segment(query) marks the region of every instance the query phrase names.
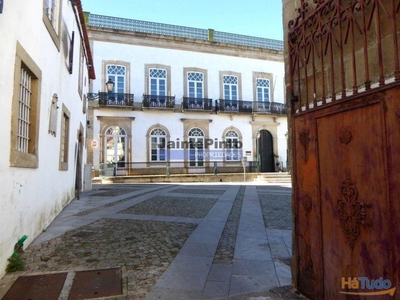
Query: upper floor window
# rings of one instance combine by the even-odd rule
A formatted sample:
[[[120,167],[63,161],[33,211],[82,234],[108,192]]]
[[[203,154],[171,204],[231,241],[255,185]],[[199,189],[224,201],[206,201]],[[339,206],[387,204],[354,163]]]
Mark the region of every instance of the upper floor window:
[[[114,83],[114,88],[112,92],[115,93],[125,93],[126,89],[126,68],[125,66],[117,65],[107,65],[107,80],[112,80]]]
[[[195,72],[188,72],[188,76],[187,80],[188,84],[188,97],[193,98],[204,98],[204,83],[203,85],[204,79],[204,75],[203,73]]]
[[[57,32],[58,32],[59,12],[59,0],[45,0],[45,8],[44,6],[45,12],[52,26],[55,30]]]
[[[151,161],[165,161],[166,159],[166,134],[164,130],[160,129],[155,129],[150,133],[151,143]]]
[[[225,100],[234,100],[234,101],[238,100],[238,78],[237,76],[227,75],[228,76],[223,76],[223,96]]]
[[[60,52],[61,42],[61,28],[60,24],[61,16],[60,17],[61,9],[61,0],[43,0],[43,15],[42,19],[56,47]]]
[[[151,68],[149,71],[150,85],[150,95],[153,95],[166,96],[167,90],[166,92],[167,80],[167,71],[164,69],[155,69]]]
[[[270,102],[270,81],[269,79],[257,78],[257,101],[261,101]]]

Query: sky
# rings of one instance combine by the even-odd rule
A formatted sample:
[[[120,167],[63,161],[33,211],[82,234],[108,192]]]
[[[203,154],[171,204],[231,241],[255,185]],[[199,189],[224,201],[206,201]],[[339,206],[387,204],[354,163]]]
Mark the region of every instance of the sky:
[[[161,23],[199,28],[202,29],[213,29],[218,31],[281,40],[283,39],[282,18],[282,0],[199,0],[195,1],[191,0],[114,0],[110,1],[102,0],[82,0],[83,10],[95,14],[126,18]]]

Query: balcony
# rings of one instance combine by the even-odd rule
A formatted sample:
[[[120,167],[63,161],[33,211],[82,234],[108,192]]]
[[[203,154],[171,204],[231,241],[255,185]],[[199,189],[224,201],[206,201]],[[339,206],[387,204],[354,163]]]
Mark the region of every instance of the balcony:
[[[99,106],[114,107],[132,107],[133,109],[134,103],[134,94],[116,93],[98,92],[100,93],[89,93],[88,96],[88,100],[91,101],[98,100],[98,102]]]
[[[154,95],[147,95],[143,94],[142,107],[145,108],[149,108],[149,109],[153,108],[170,109],[174,109],[175,107],[175,96]]]
[[[206,111],[211,112],[212,110],[212,99],[206,98],[199,98],[183,97],[182,100],[182,108],[183,110],[196,111]]]
[[[218,99],[220,100],[216,100],[216,111],[227,112],[232,113],[230,112],[238,113],[236,112],[252,113],[252,106],[253,102],[249,101],[235,100],[230,100]]]
[[[268,114],[272,114],[283,115],[287,113],[287,110],[285,105],[281,103],[270,102],[254,101],[230,100],[218,99],[220,100],[216,100],[216,111],[224,112],[229,113],[249,113]]]
[[[285,104],[273,102],[269,102],[255,101],[254,104],[253,112],[256,113],[265,113],[269,114],[286,115],[287,113],[287,109]]]

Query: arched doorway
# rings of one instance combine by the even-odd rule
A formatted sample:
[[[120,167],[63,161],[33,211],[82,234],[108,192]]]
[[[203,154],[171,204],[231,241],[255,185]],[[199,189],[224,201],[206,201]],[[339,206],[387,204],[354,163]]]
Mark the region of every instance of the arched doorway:
[[[118,166],[122,166],[126,160],[127,148],[126,137],[127,139],[126,131],[122,127],[118,126],[113,126],[108,128],[105,134],[105,150],[104,156],[105,154],[104,160],[107,164],[119,162]]]
[[[259,158],[260,168],[260,172],[274,172],[275,170],[274,162],[273,145],[273,138],[270,132],[266,130],[261,130],[260,132],[260,136],[258,139],[258,148]]]

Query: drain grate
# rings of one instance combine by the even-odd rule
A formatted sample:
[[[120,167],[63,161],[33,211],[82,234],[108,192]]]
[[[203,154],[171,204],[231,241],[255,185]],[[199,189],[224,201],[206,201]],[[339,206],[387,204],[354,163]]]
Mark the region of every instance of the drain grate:
[[[57,300],[63,287],[65,280],[67,276],[67,273],[57,273],[55,274],[36,275],[30,276],[22,276],[17,279],[7,293],[3,298],[3,300]]]
[[[95,298],[122,295],[122,277],[120,268],[112,268],[114,269],[109,269],[86,271],[77,272],[75,275],[69,295],[68,300],[90,299]]]
[[[96,234],[97,234],[97,232],[81,231],[77,233],[71,236],[74,236],[72,237],[84,238],[88,238]]]

